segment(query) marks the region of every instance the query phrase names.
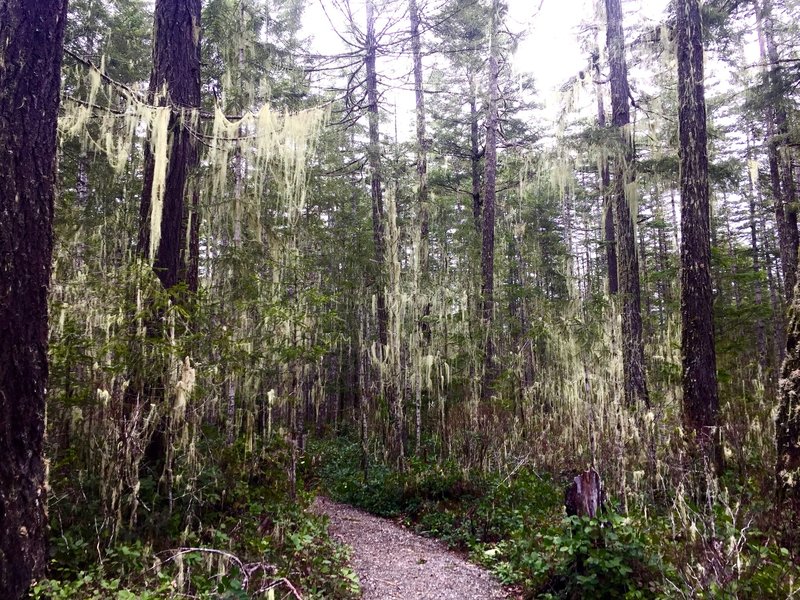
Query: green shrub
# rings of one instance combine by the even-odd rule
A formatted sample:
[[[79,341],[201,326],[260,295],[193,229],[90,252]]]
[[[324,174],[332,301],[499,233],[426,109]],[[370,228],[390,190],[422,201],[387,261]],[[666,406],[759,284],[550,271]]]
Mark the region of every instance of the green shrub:
[[[51,558],[50,579],[39,583],[34,590],[35,599],[152,599],[187,595],[197,598],[243,599],[266,583],[286,576],[307,598],[355,598],[360,593],[357,578],[348,565],[347,552],[327,535],[327,520],[306,510],[314,496],[304,491],[301,480],[296,500],[288,496],[287,466],[290,457],[284,444],[278,443],[260,453],[247,455],[241,442],[228,447],[218,434],[203,438],[201,450],[217,458],[200,472],[193,492],[173,499],[173,506],[162,496],[156,481],[144,477],[140,492],[149,512],[133,526],[112,533],[96,504],[77,501],[81,497],[96,498],[99,485],[90,472],[71,477],[69,468],[58,466],[53,472],[54,500],[51,504]],[[199,548],[223,551],[245,563],[267,565],[251,577],[246,590],[235,559],[205,551],[184,552],[176,561],[176,549]]]

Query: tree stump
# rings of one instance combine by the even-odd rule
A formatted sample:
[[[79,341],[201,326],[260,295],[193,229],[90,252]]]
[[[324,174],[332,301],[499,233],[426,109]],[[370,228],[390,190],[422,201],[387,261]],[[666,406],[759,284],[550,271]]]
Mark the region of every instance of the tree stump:
[[[605,498],[601,479],[594,467],[576,476],[571,484],[567,487],[565,495],[565,506],[567,515],[587,516],[594,518],[603,507]]]

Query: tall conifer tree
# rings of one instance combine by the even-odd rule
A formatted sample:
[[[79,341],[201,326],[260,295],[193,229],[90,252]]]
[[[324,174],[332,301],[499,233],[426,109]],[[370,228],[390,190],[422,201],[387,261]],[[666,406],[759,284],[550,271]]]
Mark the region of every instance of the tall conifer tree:
[[[0,0],[0,199],[0,457],[0,595],[11,600],[25,597],[32,580],[43,576],[47,562],[46,472],[43,456],[45,421],[45,391],[48,381],[48,295],[52,260],[54,191],[56,175],[56,135],[60,96],[60,72],[67,4],[66,0]]]
[[[678,75],[681,213],[681,298],[680,307],[682,327],[681,349],[684,420],[687,431],[693,433],[710,463],[719,468],[717,433],[719,404],[714,339],[713,312],[713,299],[710,258],[711,253],[706,110],[704,84],[702,23],[698,0],[678,0],[676,28]]]
[[[170,141],[169,158],[162,190],[157,191],[154,154],[148,146],[145,156],[145,169],[140,211],[139,252],[145,255],[153,245],[153,268],[166,289],[180,282],[197,282],[196,274],[188,272],[187,264],[196,269],[196,259],[186,253],[189,210],[186,200],[189,176],[199,163],[195,139],[191,131],[201,99],[200,70],[200,26],[201,0],[157,0],[155,6],[153,64],[149,89],[150,102],[170,107],[169,123]],[[151,238],[151,219],[153,214],[154,194],[163,194],[161,216],[160,235],[157,245]],[[193,195],[192,217],[196,227],[198,216],[198,197]],[[192,246],[198,243],[196,230],[190,234]]]
[[[634,152],[630,128],[629,88],[625,55],[624,33],[620,0],[606,0],[607,30],[607,43],[609,60],[612,110],[612,124],[619,132],[619,149],[614,158],[614,176],[611,203],[614,223],[616,254],[616,269],[622,305],[622,342],[625,402],[630,406],[641,404],[649,407],[649,398],[646,381],[642,329],[640,278],[633,219],[628,195],[633,193],[634,171]]]

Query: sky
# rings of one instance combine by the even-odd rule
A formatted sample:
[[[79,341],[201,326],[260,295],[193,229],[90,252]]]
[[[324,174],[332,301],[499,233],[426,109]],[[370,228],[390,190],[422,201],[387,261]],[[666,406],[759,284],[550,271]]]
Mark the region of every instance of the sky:
[[[511,63],[517,73],[528,72],[534,75],[540,98],[546,105],[544,114],[554,116],[559,102],[557,91],[569,78],[575,76],[586,64],[586,56],[581,50],[576,37],[582,23],[593,20],[596,0],[508,0],[509,10],[506,23],[511,32],[526,34]],[[342,28],[341,22],[336,23],[336,12],[330,0],[311,0],[306,9],[303,34],[313,36],[313,52],[328,54],[342,51],[344,46],[332,29],[321,3],[325,3],[327,10],[337,28]],[[412,136],[414,99],[411,91],[391,90],[385,97],[396,106],[399,136],[402,141]],[[660,22],[668,0],[623,0],[623,11],[627,20],[648,20],[655,24]],[[377,67],[380,74],[409,72],[410,61],[404,64],[396,59],[380,58]],[[354,10],[363,10],[364,0],[350,0]]]

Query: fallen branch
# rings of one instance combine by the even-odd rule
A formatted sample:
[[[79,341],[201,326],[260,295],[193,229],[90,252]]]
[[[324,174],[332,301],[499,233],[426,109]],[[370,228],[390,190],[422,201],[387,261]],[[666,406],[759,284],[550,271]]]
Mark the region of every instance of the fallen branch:
[[[246,563],[233,553],[213,548],[197,547],[188,547],[164,551],[172,553],[165,562],[173,561],[186,554],[195,553],[218,555],[227,559],[237,567],[242,575],[242,587],[246,592],[252,577],[261,570],[265,575],[273,575],[278,571],[274,565],[264,562]],[[257,595],[262,594],[282,584],[287,587],[296,600],[303,600],[303,596],[287,578],[281,577],[264,584],[254,593]]]

